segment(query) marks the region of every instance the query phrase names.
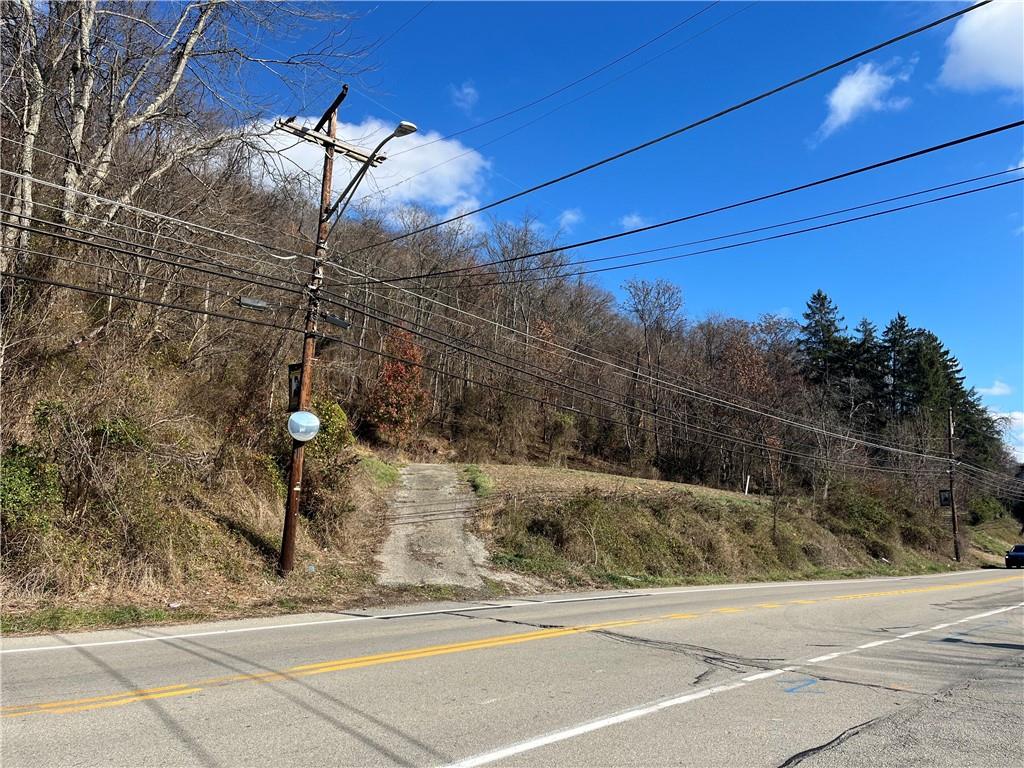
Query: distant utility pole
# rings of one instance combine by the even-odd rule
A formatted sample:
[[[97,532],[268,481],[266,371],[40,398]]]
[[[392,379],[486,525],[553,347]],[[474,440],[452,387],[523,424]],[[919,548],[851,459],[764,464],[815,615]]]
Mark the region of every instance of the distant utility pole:
[[[387,141],[394,137],[407,135],[418,130],[412,123],[402,122],[369,153],[337,139],[338,110],[348,91],[347,83],[313,130],[292,124],[295,117],[275,122],[275,128],[322,146],[325,152],[323,167],[318,224],[311,276],[306,288],[307,303],[297,409],[301,412],[310,409],[318,322],[322,315],[326,321],[348,328],[348,323],[331,315],[321,313],[319,293],[323,283],[325,262],[327,258],[326,243],[331,231],[330,222],[340,204],[342,213],[369,168],[378,165],[386,159],[379,151]],[[293,569],[296,528],[301,495],[305,442],[293,439],[287,502],[278,571],[285,576]],[[363,163],[333,206],[331,200],[335,151]],[[327,133],[321,132],[326,124]]]
[[[954,428],[953,409],[951,404],[948,409],[948,487],[950,499],[950,504],[955,561],[960,562],[962,558],[958,526],[958,520],[954,490],[954,475],[955,465],[953,441],[954,437]]]

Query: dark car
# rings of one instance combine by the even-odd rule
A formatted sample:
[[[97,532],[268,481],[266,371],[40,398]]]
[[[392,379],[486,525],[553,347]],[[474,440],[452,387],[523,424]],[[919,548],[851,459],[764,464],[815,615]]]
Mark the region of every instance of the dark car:
[[[1024,567],[1024,544],[1017,544],[1007,551],[1005,558],[1005,563],[1007,568]]]

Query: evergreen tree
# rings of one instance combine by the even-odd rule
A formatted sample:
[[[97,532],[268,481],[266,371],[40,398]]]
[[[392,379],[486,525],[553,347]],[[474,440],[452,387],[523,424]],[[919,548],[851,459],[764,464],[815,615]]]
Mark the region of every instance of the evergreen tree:
[[[943,412],[951,406],[955,407],[963,403],[965,399],[962,370],[958,361],[942,343],[934,333],[921,329],[916,335],[911,347],[909,378],[908,383],[913,407],[935,413]]]
[[[897,420],[912,411],[911,357],[916,330],[910,327],[905,316],[899,313],[889,323],[884,330],[882,340],[887,381],[889,414],[892,420]]]
[[[884,424],[887,411],[887,397],[888,389],[884,379],[887,373],[887,360],[885,348],[878,337],[876,326],[864,317],[855,328],[857,335],[851,346],[851,376],[854,377],[858,403],[868,403],[872,406],[865,415],[871,429],[879,428]]]
[[[1012,459],[1003,443],[1001,426],[998,420],[981,402],[980,396],[972,388],[962,392],[962,400],[954,405],[955,431],[958,459],[989,469],[1000,470],[1010,466]]]
[[[848,369],[848,362],[849,341],[844,334],[846,329],[837,307],[820,288],[811,297],[807,303],[807,309],[803,314],[804,319],[798,344],[803,358],[804,373],[806,378],[813,383],[828,389],[843,378]]]

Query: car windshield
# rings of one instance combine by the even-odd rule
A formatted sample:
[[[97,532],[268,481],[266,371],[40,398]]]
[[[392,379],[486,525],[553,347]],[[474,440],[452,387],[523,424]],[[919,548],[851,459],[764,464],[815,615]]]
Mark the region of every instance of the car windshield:
[[[1024,553],[1024,544],[1017,544],[1019,545],[1014,545],[1012,549],[1011,548],[1011,552],[1016,553]]]

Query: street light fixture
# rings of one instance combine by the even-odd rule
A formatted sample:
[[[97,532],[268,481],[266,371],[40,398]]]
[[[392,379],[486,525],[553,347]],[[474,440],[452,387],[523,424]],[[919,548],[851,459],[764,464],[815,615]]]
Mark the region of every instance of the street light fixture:
[[[393,133],[393,136],[400,137],[414,133],[418,130],[416,125],[407,121],[401,121],[398,125]]]

